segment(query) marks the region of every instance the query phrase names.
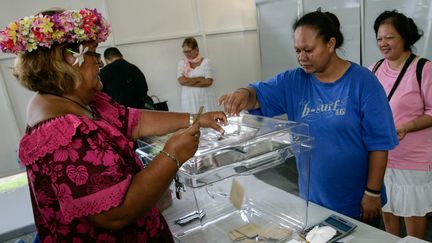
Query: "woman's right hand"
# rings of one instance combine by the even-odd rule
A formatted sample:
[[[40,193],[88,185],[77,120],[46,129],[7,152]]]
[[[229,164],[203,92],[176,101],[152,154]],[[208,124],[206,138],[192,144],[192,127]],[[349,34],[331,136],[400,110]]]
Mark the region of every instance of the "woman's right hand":
[[[245,109],[251,108],[252,107],[248,107],[250,97],[249,97],[252,93],[244,89],[240,89],[235,91],[228,94],[224,95],[219,98],[219,105],[223,105],[224,107],[225,112],[230,116],[235,115],[239,115],[240,112]]]
[[[164,150],[171,154],[182,164],[193,156],[198,148],[200,132],[199,133],[200,126],[199,122],[197,122],[189,128],[180,130],[173,134],[168,140],[165,145],[163,150]]]
[[[400,126],[402,127],[398,127],[396,130],[398,138],[399,142],[400,141],[405,137],[408,132],[408,128],[405,126]]]

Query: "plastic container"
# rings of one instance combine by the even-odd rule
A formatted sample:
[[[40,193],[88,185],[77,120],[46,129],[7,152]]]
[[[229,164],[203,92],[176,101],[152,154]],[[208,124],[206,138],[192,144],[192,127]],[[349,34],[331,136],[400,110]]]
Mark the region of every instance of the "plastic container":
[[[308,134],[308,125],[288,121],[245,114],[238,117],[230,117],[228,126],[224,126],[225,133],[221,134],[211,129],[201,129],[200,143],[196,154],[181,167],[178,173],[180,180],[186,185],[186,192],[182,200],[174,199],[173,204],[163,212],[178,242],[233,242],[233,237],[230,232],[243,225],[252,224],[264,231],[269,228],[276,230],[283,230],[288,229],[293,231],[293,235],[277,240],[287,240],[306,227],[307,223],[307,200],[309,176],[310,151],[313,145],[313,140]],[[137,152],[144,164],[150,163],[163,147],[169,136],[153,137],[141,141]],[[235,207],[233,201],[233,179],[244,193],[240,206]],[[275,239],[263,238],[258,234],[245,239],[263,242],[275,242]],[[180,220],[192,212],[196,212],[192,220],[186,219],[186,224],[179,224]],[[303,190],[299,195],[298,186],[298,178],[302,178]]]

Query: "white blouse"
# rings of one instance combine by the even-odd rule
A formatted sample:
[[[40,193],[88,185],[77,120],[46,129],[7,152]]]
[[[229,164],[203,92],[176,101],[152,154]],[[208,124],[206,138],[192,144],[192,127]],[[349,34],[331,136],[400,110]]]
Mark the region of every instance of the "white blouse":
[[[211,111],[215,111],[220,110],[217,104],[217,100],[214,92],[212,86],[206,87],[199,87],[181,86],[181,111],[189,113],[196,113],[203,104],[205,112]],[[189,72],[189,78],[200,77],[213,78],[213,72],[211,64],[209,59],[204,58],[199,66],[196,67]],[[178,62],[177,74],[177,78],[183,76],[184,71],[185,67],[185,63],[183,59]]]

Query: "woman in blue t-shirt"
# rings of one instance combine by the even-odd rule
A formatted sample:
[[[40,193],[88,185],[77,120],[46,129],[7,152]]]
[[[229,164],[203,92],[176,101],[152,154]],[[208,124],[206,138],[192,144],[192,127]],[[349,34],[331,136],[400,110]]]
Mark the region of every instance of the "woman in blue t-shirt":
[[[338,19],[333,13],[316,11],[306,14],[293,24],[294,36],[294,47],[300,67],[288,70],[264,82],[257,82],[221,97],[219,101],[223,104],[226,112],[231,115],[236,115],[242,110],[247,109],[252,113],[267,116],[286,114],[290,120],[309,124],[310,133],[315,139],[315,147],[312,152],[309,191],[309,200],[343,214],[369,223],[380,216],[382,203],[386,200],[383,188],[383,178],[387,161],[387,151],[395,147],[398,143],[391,112],[383,89],[379,82],[369,70],[339,57],[335,51],[344,43]],[[307,194],[307,179],[301,172],[299,181],[300,193],[304,198]]]

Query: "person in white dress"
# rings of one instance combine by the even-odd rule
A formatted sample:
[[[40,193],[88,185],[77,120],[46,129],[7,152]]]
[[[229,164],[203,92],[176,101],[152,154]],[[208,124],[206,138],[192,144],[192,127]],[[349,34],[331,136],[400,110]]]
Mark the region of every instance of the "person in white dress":
[[[181,87],[181,112],[195,113],[198,111],[200,106],[204,106],[204,111],[219,111],[216,97],[212,87],[213,81],[213,73],[211,64],[209,59],[200,56],[199,50],[197,42],[192,36],[184,40],[182,46],[184,58],[178,62],[177,75],[177,79]]]

